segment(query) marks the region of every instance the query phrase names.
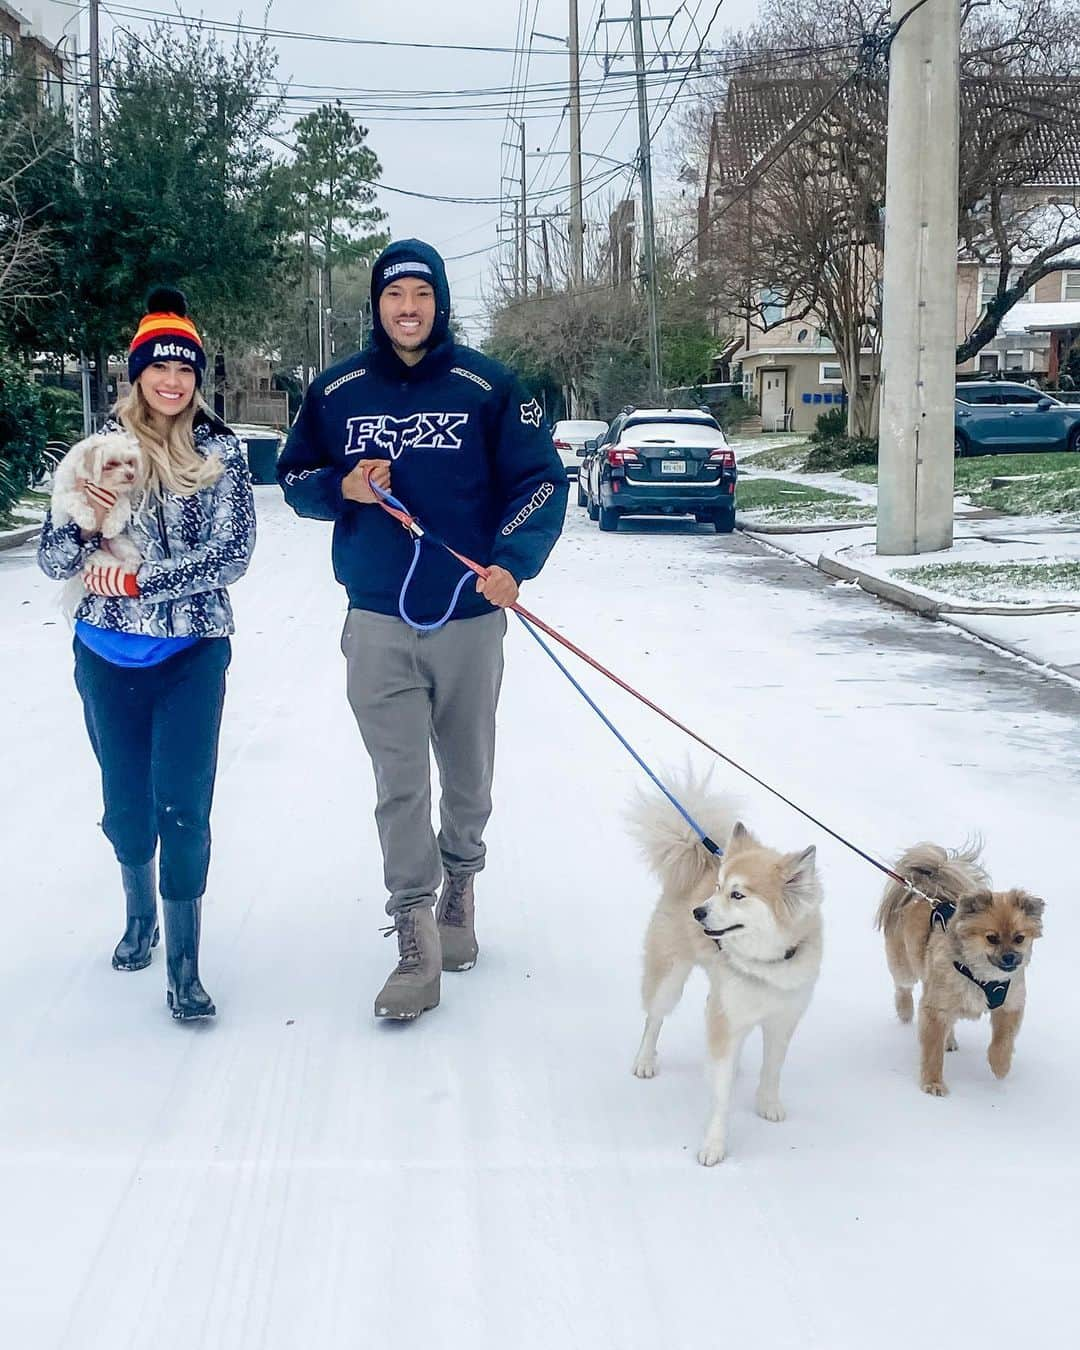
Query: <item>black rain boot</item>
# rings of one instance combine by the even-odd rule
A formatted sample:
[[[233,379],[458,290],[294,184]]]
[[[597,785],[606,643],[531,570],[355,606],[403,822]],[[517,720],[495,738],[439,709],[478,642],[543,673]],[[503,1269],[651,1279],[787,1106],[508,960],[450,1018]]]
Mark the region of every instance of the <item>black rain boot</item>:
[[[201,897],[193,901],[163,901],[165,925],[167,975],[168,979],[167,1001],[174,1020],[190,1020],[216,1016],[216,1010],[212,1000],[201,984],[198,971],[198,958],[201,922]]]
[[[157,919],[156,876],[155,860],[136,867],[121,865],[121,875],[126,903],[127,923],[123,936],[115,949],[112,959],[113,969],[120,971],[137,971],[150,966],[152,949],[159,943],[159,931]]]

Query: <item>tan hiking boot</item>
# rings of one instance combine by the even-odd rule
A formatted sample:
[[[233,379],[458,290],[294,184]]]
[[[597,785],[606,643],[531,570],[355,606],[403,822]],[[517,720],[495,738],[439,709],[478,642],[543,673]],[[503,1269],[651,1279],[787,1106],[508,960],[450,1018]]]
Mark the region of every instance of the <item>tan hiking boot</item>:
[[[439,934],[432,908],[423,906],[410,909],[396,915],[394,926],[385,931],[396,933],[399,951],[399,962],[375,1000],[374,1011],[376,1017],[394,1020],[412,1020],[438,1005],[440,997],[441,954]]]
[[[474,874],[446,874],[436,913],[442,948],[442,970],[450,972],[469,970],[476,964],[478,953],[474,922]]]

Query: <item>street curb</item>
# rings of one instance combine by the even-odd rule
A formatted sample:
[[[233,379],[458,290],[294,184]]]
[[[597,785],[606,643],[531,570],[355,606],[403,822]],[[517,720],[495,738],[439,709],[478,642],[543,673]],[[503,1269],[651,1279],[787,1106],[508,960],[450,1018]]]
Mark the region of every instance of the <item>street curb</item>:
[[[0,551],[17,547],[29,542],[38,536],[41,530],[41,525],[32,525],[0,535]]]
[[[1021,617],[1080,612],[1080,605],[1063,603],[1038,606],[1023,606],[1002,604],[974,606],[937,598],[907,589],[902,584],[891,582],[842,562],[827,554],[822,554],[816,566],[822,571],[846,581],[854,581],[867,591],[935,618],[954,614],[975,617],[982,616]]]
[[[836,531],[862,529],[875,526],[876,520],[834,522],[809,524],[801,527],[793,524],[771,524],[740,520],[737,515],[737,527],[750,534],[804,534],[827,533]]]

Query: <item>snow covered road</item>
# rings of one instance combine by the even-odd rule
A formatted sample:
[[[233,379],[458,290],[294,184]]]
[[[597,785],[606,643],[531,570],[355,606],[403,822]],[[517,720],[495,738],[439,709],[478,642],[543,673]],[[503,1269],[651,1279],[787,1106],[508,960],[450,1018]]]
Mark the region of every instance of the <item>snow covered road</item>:
[[[70,673],[69,638],[29,548],[0,553],[0,820],[4,821],[0,1071],[0,1324],[13,1350],[105,1350],[193,1344],[204,1350],[459,1350],[696,1350],[715,1345],[767,1350],[985,1346],[988,1340],[1048,1346],[1072,1322],[1080,1187],[1076,1158],[1080,992],[1071,944],[1080,942],[1075,856],[1080,699],[1076,689],[752,544],[683,524],[638,523],[604,536],[572,506],[565,539],[523,602],[815,813],[882,855],[927,836],[952,845],[979,830],[996,883],[1024,885],[1047,899],[1046,933],[1030,971],[1028,1012],[1011,1078],[998,1084],[986,1066],[987,1023],[961,1026],[944,1101],[917,1091],[915,1033],[897,1025],[873,913],[881,889],[876,872],[758,789],[720,769],[766,840],[791,849],[818,842],[826,881],[827,955],[816,999],[793,1044],[785,1078],[786,1124],[766,1124],[751,1109],[759,1045],[752,1039],[737,1088],[727,1162],[708,1172],[694,1161],[706,1111],[700,979],[663,1033],[659,1077],[643,1083],[629,1073],[639,1034],[639,949],[655,894],[620,820],[638,770],[515,623],[511,627],[489,866],[477,887],[482,961],[472,973],[444,977],[442,1006],[411,1027],[374,1024],[370,1003],[390,965],[368,766],[343,695],[342,595],[330,577],[327,528],[291,517],[272,488],[259,488],[260,541],[250,576],[234,590],[239,628],[226,707],[202,971],[220,1012],[215,1025],[177,1027],[164,1009],[162,952],[147,972],[120,976],[108,964],[122,918],[115,864],[97,826],[100,793]],[[687,752],[677,733],[589,672],[584,680],[652,761],[679,767]]]

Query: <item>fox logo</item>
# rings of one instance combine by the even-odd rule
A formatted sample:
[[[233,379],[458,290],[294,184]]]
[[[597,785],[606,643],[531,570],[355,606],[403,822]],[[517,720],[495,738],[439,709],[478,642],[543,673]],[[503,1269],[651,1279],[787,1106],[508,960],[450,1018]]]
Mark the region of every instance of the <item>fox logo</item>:
[[[462,448],[462,440],[459,432],[469,421],[469,413],[418,413],[402,419],[386,415],[356,417],[348,420],[345,453],[349,455],[362,455],[375,452],[395,461],[407,450],[457,450]]]

